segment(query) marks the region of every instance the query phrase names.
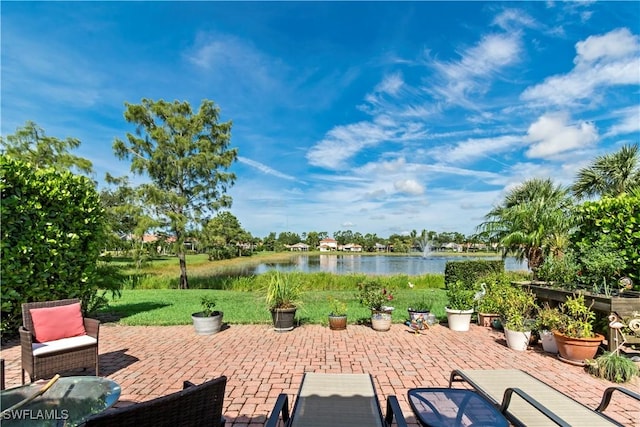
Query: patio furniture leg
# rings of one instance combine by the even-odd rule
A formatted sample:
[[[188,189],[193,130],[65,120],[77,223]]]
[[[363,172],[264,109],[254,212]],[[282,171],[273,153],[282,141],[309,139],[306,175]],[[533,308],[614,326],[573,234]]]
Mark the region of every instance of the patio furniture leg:
[[[640,394],[624,388],[620,387],[613,386],[607,388],[604,393],[600,405],[596,409],[597,412],[602,412],[606,409],[610,402],[612,395],[614,391],[619,391],[639,401],[640,401]]]
[[[288,395],[284,393],[280,393],[278,397],[270,416],[264,427],[277,427],[279,422],[280,414],[282,414],[282,419],[285,426],[286,426],[290,418],[288,400]]]
[[[385,422],[387,426],[391,426],[395,415],[397,427],[407,427],[407,425],[396,396],[389,396],[387,400],[387,406],[386,411]]]

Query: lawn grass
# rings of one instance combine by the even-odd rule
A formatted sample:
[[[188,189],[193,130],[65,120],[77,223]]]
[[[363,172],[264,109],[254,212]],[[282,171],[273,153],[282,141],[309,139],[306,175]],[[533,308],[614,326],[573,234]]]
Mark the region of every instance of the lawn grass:
[[[224,321],[231,324],[267,324],[271,322],[270,314],[264,302],[263,293],[259,291],[219,290],[191,289],[187,290],[167,289],[150,289],[148,290],[123,290],[120,298],[112,299],[108,307],[97,312],[104,321],[113,321],[125,325],[176,325],[191,324],[191,313],[201,311],[200,298],[204,295],[211,295],[217,300],[216,309],[224,312]],[[349,324],[357,323],[370,318],[370,311],[358,303],[357,290],[353,288],[348,290],[306,290],[302,296],[302,306],[298,309],[297,317],[303,324],[328,324],[327,315],[331,311],[328,297],[332,296],[346,301]],[[447,302],[444,289],[436,288],[411,289],[407,287],[393,291],[394,299],[389,304],[396,308],[393,314],[393,321],[397,323],[404,322],[408,317],[406,309],[414,302],[419,301],[424,295],[433,301],[433,311],[439,319],[445,317],[444,307]]]
[[[216,309],[224,312],[224,321],[233,324],[267,324],[272,321],[263,299],[268,275],[237,277],[226,275],[226,269],[266,262],[281,262],[296,257],[300,253],[282,252],[260,252],[252,256],[212,262],[208,260],[206,255],[189,255],[187,260],[190,290],[177,290],[179,273],[178,259],[174,257],[161,257],[153,260],[137,270],[130,258],[113,258],[111,264],[119,268],[124,279],[120,298],[112,298],[107,307],[97,312],[103,320],[128,325],[180,325],[192,323],[191,314],[201,310],[200,300],[203,295],[212,295],[217,301]],[[327,316],[330,311],[329,296],[336,297],[346,301],[349,324],[361,322],[371,317],[369,309],[359,304],[357,297],[357,284],[373,279],[393,292],[394,300],[389,304],[396,308],[393,315],[394,323],[404,322],[408,317],[406,308],[426,297],[433,301],[433,311],[439,319],[446,318],[444,308],[447,302],[444,287],[444,276],[440,274],[379,276],[374,277],[363,274],[340,275],[324,272],[311,273],[291,272],[301,283],[304,291],[297,317],[302,323],[327,325]],[[416,286],[409,289],[409,280]]]

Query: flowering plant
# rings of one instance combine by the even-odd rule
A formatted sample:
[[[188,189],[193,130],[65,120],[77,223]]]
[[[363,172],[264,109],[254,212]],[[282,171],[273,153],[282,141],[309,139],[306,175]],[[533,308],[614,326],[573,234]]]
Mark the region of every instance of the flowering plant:
[[[383,305],[386,303],[393,300],[393,296],[391,292],[376,282],[372,281],[359,284],[358,287],[360,291],[358,298],[360,303],[373,310],[380,311],[390,311],[394,308]]]

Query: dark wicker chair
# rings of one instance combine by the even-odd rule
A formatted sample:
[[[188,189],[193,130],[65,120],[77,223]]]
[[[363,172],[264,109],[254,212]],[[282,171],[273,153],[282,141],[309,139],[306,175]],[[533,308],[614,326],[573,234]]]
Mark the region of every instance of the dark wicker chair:
[[[24,303],[22,307],[23,324],[19,329],[21,345],[22,375],[22,383],[25,384],[25,372],[29,374],[31,381],[43,378],[49,378],[57,373],[82,368],[95,368],[95,375],[99,374],[98,351],[98,338],[100,322],[96,319],[84,318],[84,325],[87,335],[95,339],[95,343],[58,351],[38,355],[34,355],[33,346],[35,342],[33,323],[29,309],[67,305],[80,302],[78,298],[52,301]]]
[[[224,427],[226,421],[222,415],[227,378],[222,376],[197,385],[184,381],[184,390],[151,400],[119,408],[109,409],[86,420],[82,427],[174,427],[197,427],[207,426]]]

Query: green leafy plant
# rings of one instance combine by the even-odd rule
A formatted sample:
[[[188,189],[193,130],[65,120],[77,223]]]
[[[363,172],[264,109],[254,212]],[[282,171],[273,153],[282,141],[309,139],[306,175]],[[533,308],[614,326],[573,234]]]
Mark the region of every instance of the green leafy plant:
[[[347,312],[347,305],[344,301],[333,296],[329,296],[329,302],[331,309],[329,316],[345,316]]]
[[[594,311],[591,310],[593,303],[589,306],[586,305],[583,293],[577,295],[569,296],[564,303],[561,304],[560,309],[564,316],[563,322],[560,328],[560,332],[565,335],[574,338],[591,338],[595,337],[593,330],[593,324],[596,317]]]
[[[548,303],[544,303],[542,306],[537,308],[537,314],[535,322],[535,326],[536,330],[541,331],[545,330],[547,331],[551,331],[560,329],[565,322],[565,316],[560,311],[557,307],[550,307]]]
[[[632,378],[640,373],[637,365],[627,357],[621,356],[615,353],[605,352],[604,354],[596,358],[597,359],[587,361],[587,369],[590,374],[616,383],[624,383],[630,381]]]
[[[476,303],[477,304],[476,309],[479,313],[492,314],[500,314],[504,301],[506,292],[512,287],[511,282],[511,277],[503,272],[498,273],[491,273],[482,277],[475,282],[474,289],[484,289],[484,293]]]
[[[297,275],[291,274],[285,274],[278,271],[273,271],[269,273],[268,283],[266,288],[265,301],[270,310],[277,309],[284,309],[298,307],[301,303],[300,299],[302,292],[302,288]]]
[[[408,308],[408,311],[419,312],[427,312],[431,311],[434,302],[432,297],[430,294],[429,296],[423,293],[420,299],[412,302]],[[408,284],[409,288],[413,289],[415,285],[409,281]]]
[[[510,330],[523,332],[531,330],[534,322],[532,319],[536,307],[535,296],[530,290],[526,290],[520,287],[511,286],[504,291],[506,291],[502,305],[501,314],[504,319],[504,327]]]
[[[384,311],[383,307],[389,307],[385,305],[394,299],[393,298],[392,292],[375,281],[366,281],[358,285],[359,291],[358,299],[361,304],[373,310],[380,311]]]
[[[453,283],[449,283],[446,292],[448,303],[447,307],[452,310],[469,310],[473,309],[475,291],[463,282],[459,280]]]
[[[209,317],[218,313],[218,312],[214,310],[214,309],[216,305],[216,301],[213,297],[206,295],[201,297],[201,301],[202,311],[204,317]]]
[[[581,264],[581,268],[577,277],[580,282],[592,288],[595,293],[600,293],[610,296],[612,290],[617,290],[619,280],[626,268],[626,263],[617,246],[612,240],[612,236],[602,235],[597,242],[582,242],[578,243],[579,258]]]
[[[536,280],[545,281],[557,286],[561,286],[564,288],[573,288],[578,278],[579,265],[576,262],[574,257],[570,252],[561,256],[550,256],[546,257],[542,264],[536,271]]]

